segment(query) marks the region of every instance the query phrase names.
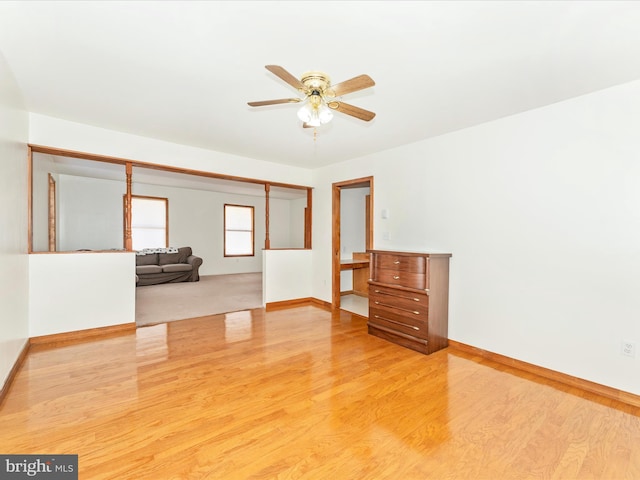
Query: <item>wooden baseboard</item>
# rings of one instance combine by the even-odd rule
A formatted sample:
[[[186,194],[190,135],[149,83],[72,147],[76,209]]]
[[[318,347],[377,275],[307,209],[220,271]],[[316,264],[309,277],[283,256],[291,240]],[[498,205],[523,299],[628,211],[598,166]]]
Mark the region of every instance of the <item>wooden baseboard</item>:
[[[346,291],[341,291],[340,294],[342,296],[350,295],[354,295],[366,298],[368,298],[368,292],[365,292],[350,290]]]
[[[301,298],[282,301],[276,302],[270,302],[265,305],[265,311],[270,311],[287,308],[291,308],[306,305],[313,305],[322,308],[327,309],[331,309],[331,304],[327,302],[311,297],[304,297],[306,298]]]
[[[311,304],[317,307],[322,308],[326,310],[331,310],[333,305],[329,302],[324,301],[316,298],[311,298]]]
[[[65,344],[90,340],[96,337],[104,338],[105,336],[118,335],[136,330],[136,322],[124,324],[102,327],[62,333],[31,337],[29,341],[30,345],[56,346],[61,344]]]
[[[26,341],[22,349],[8,375],[5,381],[0,390],[0,405],[1,405],[13,381],[13,380],[24,361],[26,357],[30,347],[30,342]]]
[[[497,363],[535,374],[541,377],[556,381],[563,384],[573,387],[630,405],[636,407],[640,407],[640,396],[600,384],[566,374],[522,361],[509,357],[455,341],[449,340],[449,348],[457,349],[463,352],[486,359],[493,361]]]

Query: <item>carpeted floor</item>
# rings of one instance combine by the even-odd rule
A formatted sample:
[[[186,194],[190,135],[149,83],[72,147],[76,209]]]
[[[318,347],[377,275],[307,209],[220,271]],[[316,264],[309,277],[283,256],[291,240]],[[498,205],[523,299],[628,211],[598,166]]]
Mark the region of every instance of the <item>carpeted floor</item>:
[[[215,275],[201,276],[199,282],[189,282],[173,283],[136,287],[136,322],[138,326],[148,325],[189,318],[193,318],[256,308],[261,308],[263,304],[262,295],[262,273],[247,273],[245,274]]]

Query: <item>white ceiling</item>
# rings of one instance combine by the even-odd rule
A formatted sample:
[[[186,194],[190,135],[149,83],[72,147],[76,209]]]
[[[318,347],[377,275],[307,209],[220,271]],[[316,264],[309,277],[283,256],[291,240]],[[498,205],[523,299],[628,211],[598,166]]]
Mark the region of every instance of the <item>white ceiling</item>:
[[[0,1],[0,49],[15,76],[29,111],[77,122],[269,161],[314,168],[432,137],[640,78],[640,2],[632,1],[408,1],[259,1],[255,2],[229,1],[69,1]],[[293,104],[252,108],[245,102],[297,96],[294,89],[263,68],[268,64],[280,65],[297,77],[307,70],[323,70],[337,83],[366,72],[376,81],[376,87],[344,96],[344,101],[378,113],[369,123],[337,113],[331,123],[318,129],[315,143],[312,129],[302,129]]]

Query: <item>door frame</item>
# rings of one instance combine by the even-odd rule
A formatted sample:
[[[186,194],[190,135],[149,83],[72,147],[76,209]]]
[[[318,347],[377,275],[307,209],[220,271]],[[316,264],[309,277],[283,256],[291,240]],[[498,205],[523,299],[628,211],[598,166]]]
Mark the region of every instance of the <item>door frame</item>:
[[[368,206],[366,210],[366,250],[373,249],[373,230],[374,226],[373,217],[373,212],[374,176],[369,176],[350,180],[332,183],[332,309],[336,309],[340,308],[340,278],[341,274],[340,261],[341,242],[340,241],[340,224],[341,190],[344,188],[356,188],[369,187],[369,199]]]

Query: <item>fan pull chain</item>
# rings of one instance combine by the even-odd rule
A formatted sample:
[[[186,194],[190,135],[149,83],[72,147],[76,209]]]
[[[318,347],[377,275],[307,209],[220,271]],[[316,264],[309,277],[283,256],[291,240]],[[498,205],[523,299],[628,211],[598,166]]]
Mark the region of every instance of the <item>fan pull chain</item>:
[[[317,139],[317,130],[314,126],[314,133],[313,137],[315,143]]]

